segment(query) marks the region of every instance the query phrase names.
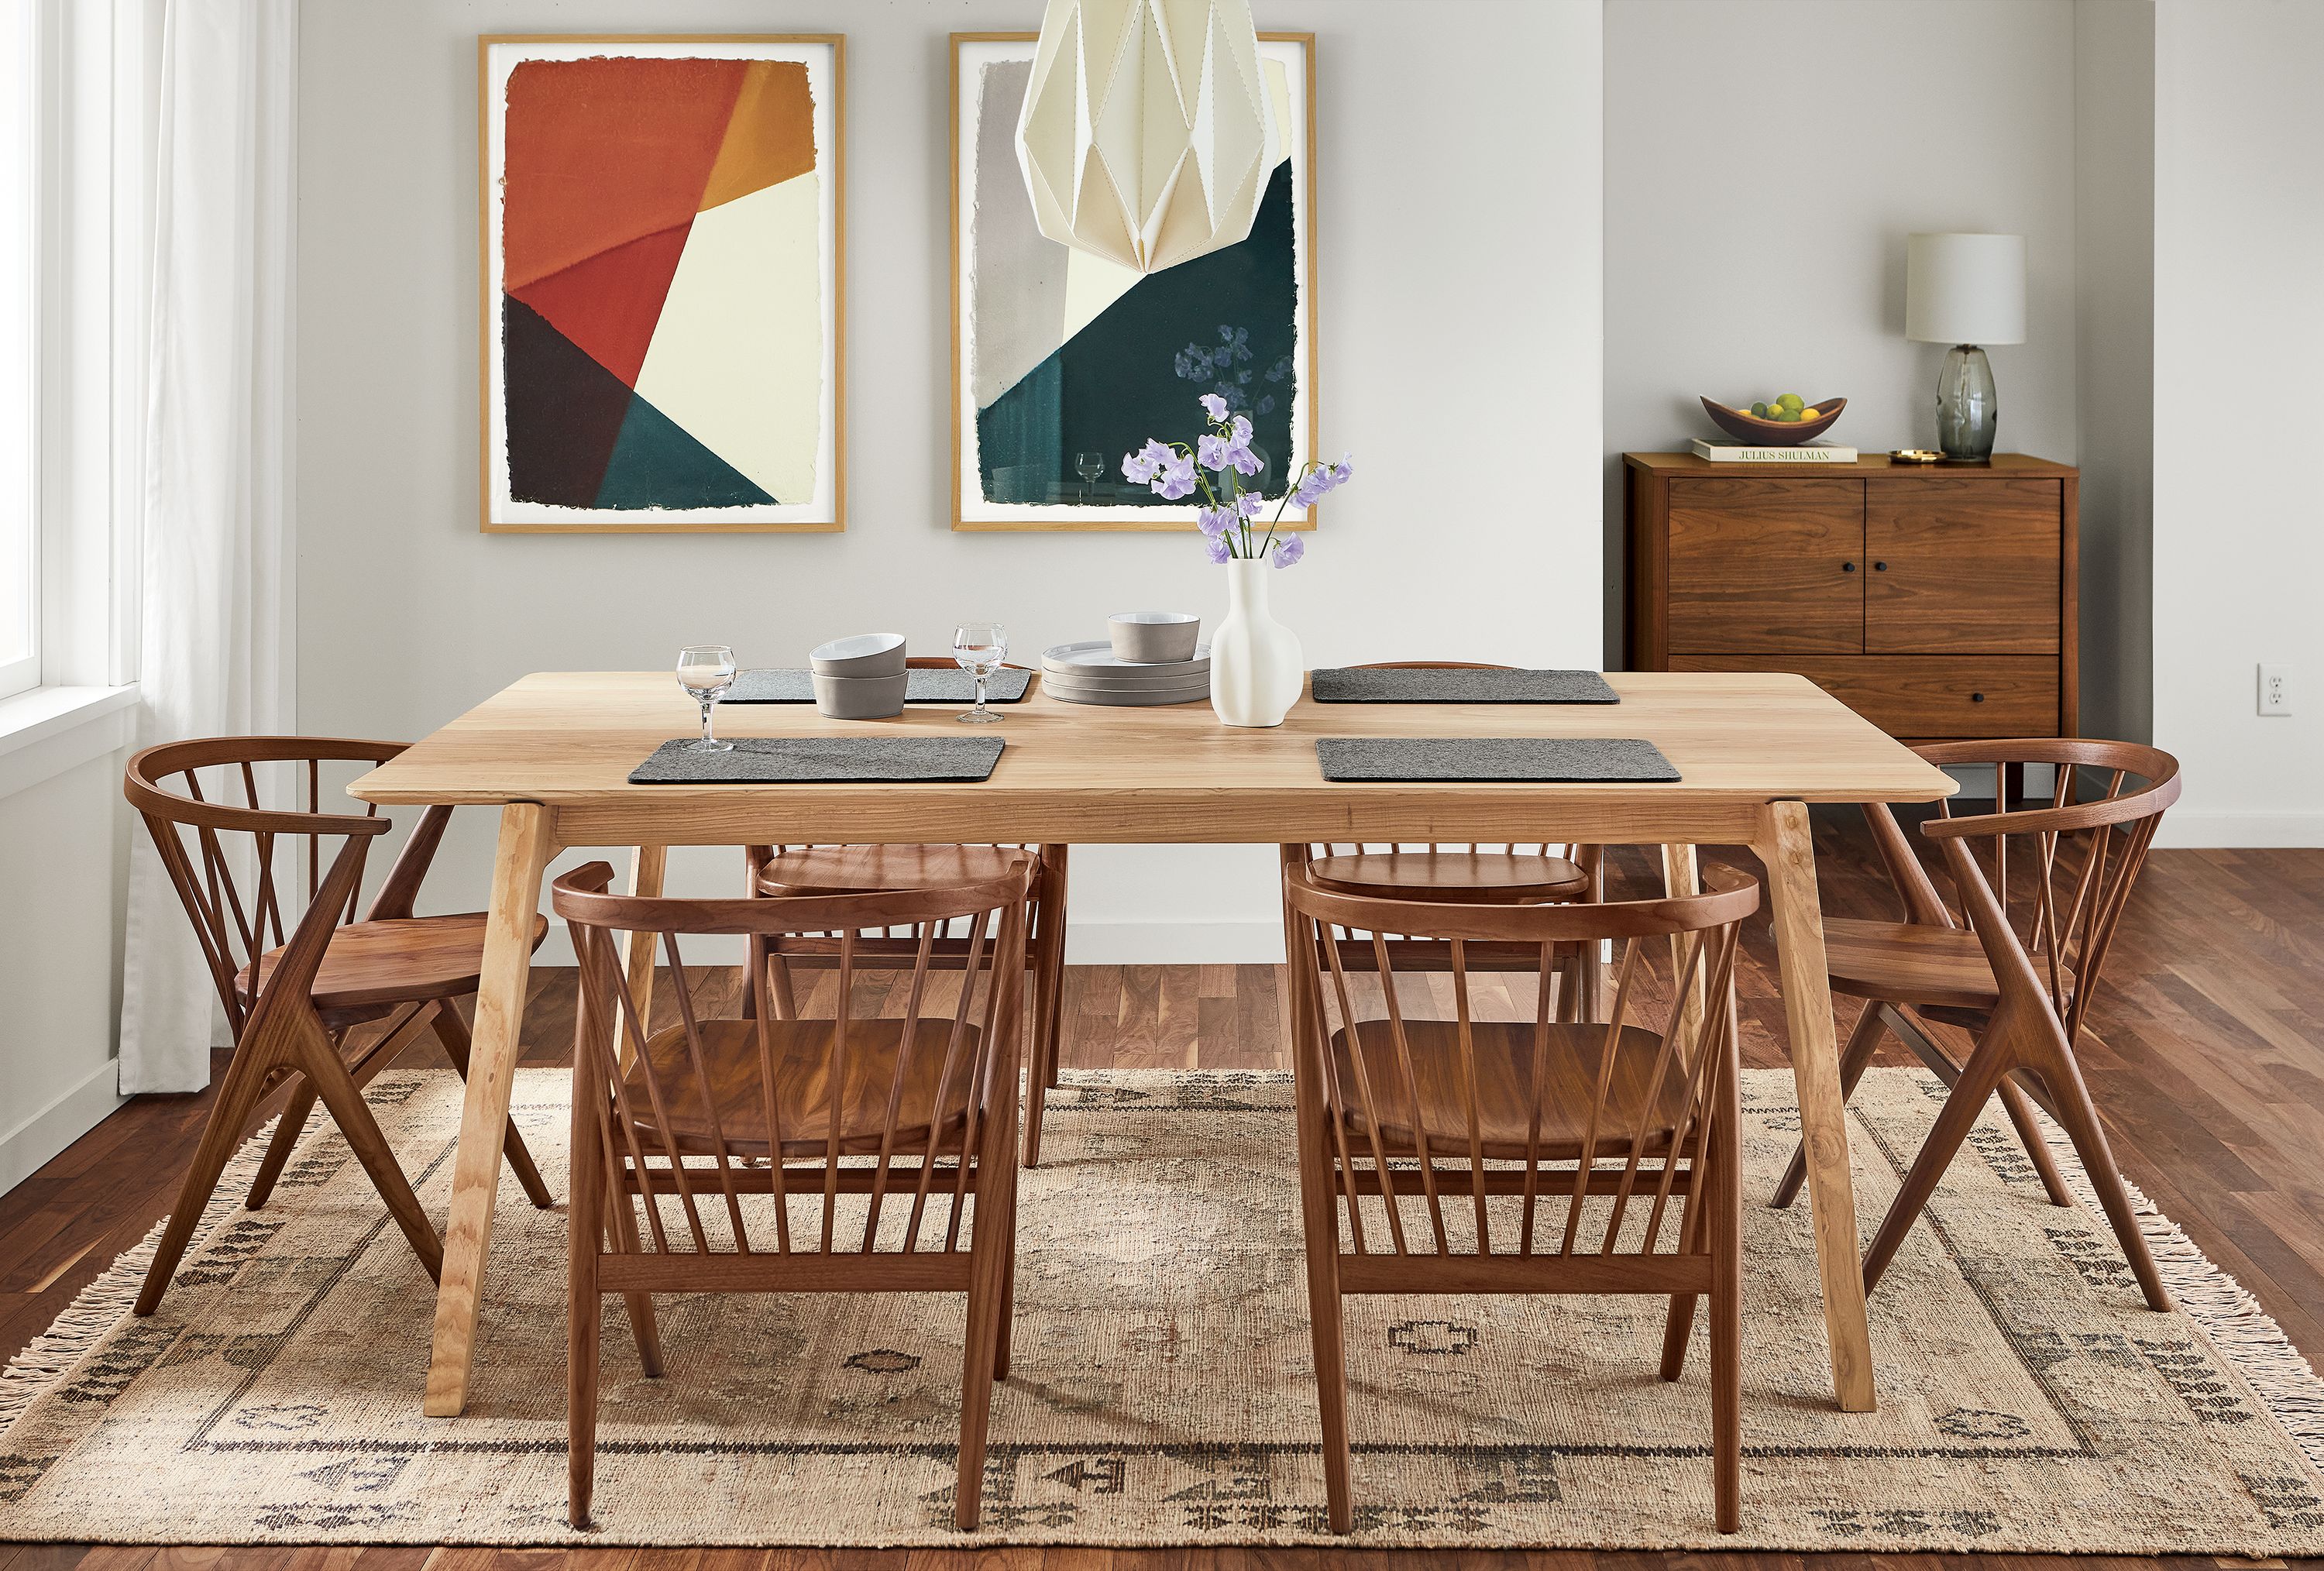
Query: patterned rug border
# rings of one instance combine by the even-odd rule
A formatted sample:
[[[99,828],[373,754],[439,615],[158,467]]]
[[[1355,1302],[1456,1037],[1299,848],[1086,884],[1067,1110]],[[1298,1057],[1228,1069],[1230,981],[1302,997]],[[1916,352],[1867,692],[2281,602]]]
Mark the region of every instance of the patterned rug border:
[[[2320,1473],[2324,1471],[2324,1379],[2253,1294],[2215,1261],[2135,1183],[2124,1181],[2141,1228],[2177,1308],[2188,1316]],[[64,1381],[129,1316],[167,1219],[165,1215],[134,1245],[119,1254],[46,1329],[0,1370],[0,1444],[41,1396]],[[228,1162],[185,1252],[189,1259],[201,1252],[219,1228],[242,1211],[240,1201],[276,1126],[272,1119],[254,1132]],[[1066,1084],[1116,1086],[1192,1081],[1241,1085],[1281,1085],[1291,1081],[1288,1072],[1117,1069],[1067,1071]],[[2099,1215],[2098,1198],[2064,1130],[2036,1107],[2034,1114],[2077,1203]],[[1670,1544],[1543,1545],[1541,1548],[1583,1548],[1609,1552],[1659,1549],[1696,1553],[1675,1539]],[[1786,1545],[1750,1531],[1748,1521],[1731,1547],[1746,1552],[1786,1552]],[[989,1529],[961,1539],[968,1547],[1003,1547],[1018,1541],[1005,1529]],[[1400,1549],[1395,1545],[1348,1546],[1379,1552],[1464,1553],[1463,1549]],[[1093,1548],[1152,1546],[1094,1538],[1073,1542]],[[479,1547],[519,1549],[548,1543],[544,1540],[483,1543]],[[1936,1546],[1902,1552],[1978,1553],[1968,1546]],[[117,1543],[99,1529],[88,1541]],[[1342,1540],[1316,1539],[1326,1548]],[[1253,1546],[1279,1541],[1252,1539]]]

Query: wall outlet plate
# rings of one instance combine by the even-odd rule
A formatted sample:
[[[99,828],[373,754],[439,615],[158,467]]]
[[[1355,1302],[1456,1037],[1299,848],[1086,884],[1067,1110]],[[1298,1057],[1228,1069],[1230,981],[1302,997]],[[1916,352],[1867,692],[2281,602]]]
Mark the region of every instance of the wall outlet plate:
[[[2289,716],[2293,713],[2291,688],[2291,667],[2279,663],[2261,663],[2258,667],[2258,714],[2264,716]]]

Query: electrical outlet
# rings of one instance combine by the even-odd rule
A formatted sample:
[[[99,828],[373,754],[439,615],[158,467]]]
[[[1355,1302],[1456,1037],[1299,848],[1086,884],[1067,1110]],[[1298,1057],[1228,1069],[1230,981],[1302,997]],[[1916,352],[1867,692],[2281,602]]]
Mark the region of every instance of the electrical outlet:
[[[2258,667],[2258,714],[2264,716],[2291,716],[2293,712],[2291,690],[2291,669],[2283,664],[2261,663]]]

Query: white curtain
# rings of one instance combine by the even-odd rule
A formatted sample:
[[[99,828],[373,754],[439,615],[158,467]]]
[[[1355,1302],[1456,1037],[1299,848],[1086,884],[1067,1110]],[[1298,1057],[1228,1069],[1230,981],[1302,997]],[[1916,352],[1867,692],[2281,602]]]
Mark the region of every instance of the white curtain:
[[[292,369],[296,0],[165,0],[159,67],[142,516],[141,744],[197,736],[284,732],[293,727],[293,526],[290,430]],[[122,1093],[198,1091],[209,1083],[211,1045],[225,1045],[222,1017],[185,912],[141,827],[133,850],[122,1009],[120,1086]]]

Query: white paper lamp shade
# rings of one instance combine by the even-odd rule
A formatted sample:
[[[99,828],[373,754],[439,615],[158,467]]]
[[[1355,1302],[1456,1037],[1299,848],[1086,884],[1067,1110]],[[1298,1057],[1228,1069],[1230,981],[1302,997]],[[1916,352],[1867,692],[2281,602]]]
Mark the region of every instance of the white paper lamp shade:
[[[1267,185],[1266,104],[1249,0],[1049,0],[1017,130],[1019,158],[1039,229],[1047,237],[1144,273],[1172,266],[1246,238]]]
[[[2023,236],[1975,234],[1913,234],[1908,238],[1906,291],[1906,337],[1912,340],[1950,344],[2000,345],[2024,343],[2025,337],[2025,252]]]

